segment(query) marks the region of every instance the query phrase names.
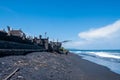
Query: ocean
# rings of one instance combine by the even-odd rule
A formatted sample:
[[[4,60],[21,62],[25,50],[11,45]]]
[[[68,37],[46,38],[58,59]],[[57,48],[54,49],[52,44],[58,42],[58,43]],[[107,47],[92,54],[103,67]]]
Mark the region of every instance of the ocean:
[[[81,50],[73,49],[69,49],[70,51],[71,52],[76,54],[82,57],[82,59],[84,59],[92,62],[106,67],[110,69],[112,71],[118,74],[120,74],[120,50]]]

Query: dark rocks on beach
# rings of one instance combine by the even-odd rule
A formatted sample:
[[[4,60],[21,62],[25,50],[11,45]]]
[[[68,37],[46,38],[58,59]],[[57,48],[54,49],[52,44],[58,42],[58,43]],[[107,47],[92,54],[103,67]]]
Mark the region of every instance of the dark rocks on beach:
[[[13,75],[10,79],[11,80],[116,80],[120,79],[120,75],[114,73],[110,71],[106,68],[99,65],[97,65],[88,61],[82,59],[78,56],[74,54],[71,54],[71,53],[67,55],[63,54],[57,54],[45,52],[34,52],[29,54],[22,56],[24,55],[14,56],[16,55],[12,56],[1,57],[0,60],[0,80],[4,79],[12,72],[17,68],[21,69]]]

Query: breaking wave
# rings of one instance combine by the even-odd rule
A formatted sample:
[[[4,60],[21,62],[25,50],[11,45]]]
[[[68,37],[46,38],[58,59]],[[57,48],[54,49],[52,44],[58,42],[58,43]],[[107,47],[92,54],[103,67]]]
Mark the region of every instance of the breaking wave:
[[[97,64],[99,64],[107,67],[112,71],[116,73],[120,74],[120,68],[119,70],[120,64],[120,50],[70,50],[71,52],[76,54],[82,56],[82,58],[88,60]]]

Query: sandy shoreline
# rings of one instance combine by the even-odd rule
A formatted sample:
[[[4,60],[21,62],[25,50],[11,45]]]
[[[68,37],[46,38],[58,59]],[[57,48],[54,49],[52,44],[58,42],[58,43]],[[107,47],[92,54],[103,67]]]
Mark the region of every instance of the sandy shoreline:
[[[21,69],[13,75],[10,79],[11,80],[118,80],[120,79],[120,75],[115,73],[111,71],[107,68],[88,61],[83,59],[82,60],[80,56],[74,54],[64,55],[56,54],[45,52],[33,52],[35,53],[31,53],[24,56],[12,56],[0,57],[0,80],[4,79],[4,78],[17,68]]]

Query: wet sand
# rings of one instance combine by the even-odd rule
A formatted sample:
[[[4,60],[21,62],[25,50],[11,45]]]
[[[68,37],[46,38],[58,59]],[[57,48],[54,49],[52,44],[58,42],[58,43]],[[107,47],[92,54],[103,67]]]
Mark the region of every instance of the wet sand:
[[[4,79],[6,77],[17,68],[21,69],[13,75],[10,79],[11,80],[120,80],[120,75],[115,73],[111,71],[107,68],[88,61],[86,60],[81,59],[81,57],[77,55],[71,53],[67,55],[63,54],[58,54],[46,52],[34,52],[29,54],[22,56],[24,55],[14,56],[10,56],[0,57],[0,80]]]

